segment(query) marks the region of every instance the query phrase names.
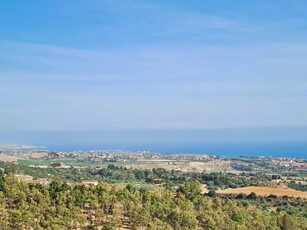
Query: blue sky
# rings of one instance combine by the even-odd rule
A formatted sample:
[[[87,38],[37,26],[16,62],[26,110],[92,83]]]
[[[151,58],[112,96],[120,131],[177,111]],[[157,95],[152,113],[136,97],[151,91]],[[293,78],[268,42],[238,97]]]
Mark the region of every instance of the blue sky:
[[[0,6],[0,130],[31,131],[49,131],[147,129],[213,129],[275,127],[305,127],[307,123],[307,3],[298,0],[286,1],[261,0],[257,1],[234,0],[176,1],[97,0],[51,1],[45,0],[17,1],[1,1]]]

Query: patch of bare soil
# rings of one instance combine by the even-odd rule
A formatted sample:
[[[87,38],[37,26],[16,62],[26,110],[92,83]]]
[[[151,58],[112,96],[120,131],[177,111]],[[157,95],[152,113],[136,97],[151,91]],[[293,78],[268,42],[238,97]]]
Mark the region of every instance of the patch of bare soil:
[[[298,197],[307,198],[307,192],[304,192],[288,188],[280,188],[264,187],[259,187],[251,186],[247,187],[232,189],[218,190],[217,193],[220,194],[237,194],[241,193],[249,195],[248,194],[252,193],[250,192],[254,192],[258,195],[263,196],[267,196],[271,194],[273,194],[279,196],[285,196],[285,195],[294,197]]]
[[[17,162],[17,160],[20,159],[14,156],[4,154],[0,154],[0,161],[5,162]]]
[[[43,158],[48,156],[48,153],[46,152],[32,152],[31,151],[30,156],[35,159]]]

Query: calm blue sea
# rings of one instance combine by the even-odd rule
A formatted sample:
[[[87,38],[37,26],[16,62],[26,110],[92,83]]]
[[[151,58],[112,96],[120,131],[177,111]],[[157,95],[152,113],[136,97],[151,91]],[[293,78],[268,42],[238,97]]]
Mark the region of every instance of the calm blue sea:
[[[180,153],[203,154],[208,154],[220,156],[226,156],[230,157],[241,156],[248,156],[252,157],[261,156],[284,157],[303,158],[307,158],[307,143],[278,143],[247,143],[249,144],[244,143],[232,145],[222,143],[218,145],[212,145],[206,144],[202,145],[198,144],[198,145],[192,143],[183,145],[182,143],[165,144],[161,144],[157,143],[144,145],[144,144],[117,144],[107,144],[103,145],[83,144],[78,145],[74,144],[70,145],[53,145],[48,148],[55,151],[66,150],[68,151],[73,150],[92,150],[115,149],[138,151],[142,151],[145,150],[153,152],[164,153]]]
[[[91,130],[71,131],[8,131],[0,133],[0,144],[26,144],[44,146],[50,150],[92,150],[117,149],[138,151],[147,150],[152,152],[167,153],[197,153],[210,154],[222,156],[259,156],[290,157],[307,158],[307,127],[274,127],[272,128],[256,128],[234,129],[179,130],[111,130],[95,131]]]

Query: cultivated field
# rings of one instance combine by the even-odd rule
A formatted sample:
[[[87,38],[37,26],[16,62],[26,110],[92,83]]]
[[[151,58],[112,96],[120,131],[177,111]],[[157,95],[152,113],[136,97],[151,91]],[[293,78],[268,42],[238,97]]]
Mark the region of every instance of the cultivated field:
[[[230,166],[230,164],[228,161],[224,161],[214,162],[213,161],[207,162],[198,161],[178,160],[164,160],[158,159],[160,160],[143,160],[135,161],[119,162],[115,164],[117,165],[124,166],[129,168],[131,167],[133,168],[144,169],[163,168],[167,170],[179,170],[183,172],[204,172],[202,171],[210,172],[221,171],[228,170],[226,171],[233,170]]]
[[[31,158],[38,159],[43,158],[48,156],[48,153],[46,152],[31,152],[30,155]]]
[[[307,198],[307,192],[305,192],[294,190],[289,188],[283,189],[285,188],[277,188],[265,187],[261,187],[249,186],[251,187],[247,187],[232,189],[218,190],[217,193],[220,194],[237,194],[241,193],[249,195],[248,194],[252,193],[250,192],[254,192],[258,195],[263,196],[267,196],[271,194],[273,194],[279,196],[286,196],[284,195],[295,197],[300,197]]]
[[[20,158],[16,158],[18,157],[2,154],[0,154],[0,161],[7,162],[15,162]]]

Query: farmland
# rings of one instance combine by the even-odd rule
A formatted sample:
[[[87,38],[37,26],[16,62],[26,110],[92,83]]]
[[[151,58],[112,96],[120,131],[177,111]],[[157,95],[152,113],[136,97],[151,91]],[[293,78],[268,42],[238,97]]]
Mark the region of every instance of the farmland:
[[[250,186],[248,187],[238,188],[232,189],[218,190],[217,193],[220,194],[238,194],[242,193],[247,195],[253,192],[261,196],[268,196],[272,194],[274,195],[281,196],[285,196],[298,197],[307,198],[307,192],[298,191],[293,189],[287,188],[281,188],[263,187]]]
[[[263,215],[263,218],[272,218],[260,228],[270,228],[269,225],[283,227],[283,218],[291,220],[293,224],[301,228],[307,221],[307,214],[306,172],[303,167],[307,162],[303,159],[239,158],[226,158],[207,155],[187,154],[163,154],[144,152],[133,152],[117,150],[104,150],[100,151],[72,152],[57,152],[39,153],[27,152],[4,155],[5,161],[0,161],[0,172],[4,172],[0,181],[0,188],[25,187],[20,196],[35,197],[31,191],[41,191],[40,199],[44,199],[46,190],[50,196],[45,202],[56,208],[56,204],[51,202],[54,198],[61,199],[63,204],[71,204],[66,199],[75,200],[75,204],[61,207],[66,212],[74,211],[74,216],[79,216],[80,223],[74,222],[68,218],[66,224],[72,224],[72,228],[91,226],[105,226],[109,224],[118,227],[112,229],[147,229],[143,226],[154,226],[163,223],[163,227],[151,229],[210,229],[209,221],[211,216],[215,216],[216,209],[223,210],[219,215],[225,216],[225,224],[218,219],[214,219],[214,225],[224,229],[230,226],[234,229],[251,224],[251,229],[258,229],[260,223],[256,223],[246,219],[251,210],[256,213]],[[4,225],[13,221],[15,212],[26,213],[17,206],[10,206],[13,202],[9,199],[10,190],[2,190],[7,193],[6,198],[7,204],[3,207],[9,215],[2,221]],[[168,210],[174,209],[170,215],[167,210],[162,216],[155,211],[157,199],[162,202],[157,206],[169,205]],[[43,216],[36,215],[35,219],[40,219],[40,225],[45,226],[49,225]],[[180,222],[186,213],[188,206],[190,219],[184,222]],[[63,222],[62,218],[64,214],[56,217],[55,221]],[[234,208],[239,214],[228,215],[229,211],[233,212]],[[47,214],[54,211],[40,207]],[[32,202],[25,204],[33,209]],[[212,205],[209,216],[207,208]],[[188,224],[188,228],[180,228]],[[17,221],[14,227],[19,226]],[[291,164],[291,169],[286,165]],[[288,188],[290,186],[298,190]],[[177,218],[177,214],[183,217]],[[54,221],[53,225],[59,224]],[[146,202],[151,200],[156,202]]]
[[[4,162],[15,162],[19,159],[18,157],[4,154],[0,154],[0,163],[1,161]]]

